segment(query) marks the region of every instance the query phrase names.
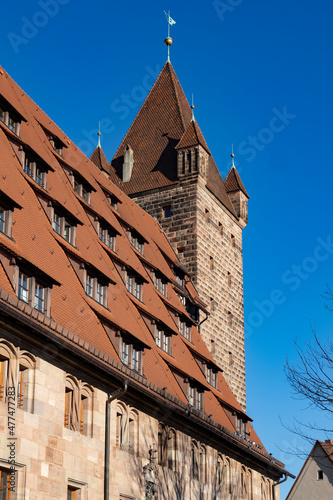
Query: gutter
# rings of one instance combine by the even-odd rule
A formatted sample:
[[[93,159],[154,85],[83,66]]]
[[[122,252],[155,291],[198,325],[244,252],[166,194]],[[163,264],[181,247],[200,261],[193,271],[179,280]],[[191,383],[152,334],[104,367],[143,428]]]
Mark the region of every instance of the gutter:
[[[273,500],[276,500],[275,488],[286,481],[288,479],[288,475],[293,478],[295,479],[295,476],[290,475],[292,474],[286,474],[285,472],[284,476],[286,476],[281,480],[275,483],[274,482],[272,486]]]
[[[124,387],[115,391],[110,395],[106,401],[106,406],[105,429],[105,448],[104,471],[104,500],[109,500],[109,493],[110,471],[110,424],[111,402],[114,400],[122,396],[127,392],[128,386],[128,378],[124,382]]]

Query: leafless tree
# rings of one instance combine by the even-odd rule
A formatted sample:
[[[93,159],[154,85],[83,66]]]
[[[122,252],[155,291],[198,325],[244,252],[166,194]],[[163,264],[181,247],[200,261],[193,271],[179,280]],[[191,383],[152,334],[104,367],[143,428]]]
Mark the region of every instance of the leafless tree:
[[[298,364],[292,364],[287,360],[285,367],[285,372],[288,380],[292,388],[294,397],[307,401],[310,408],[314,408],[321,411],[329,420],[333,418],[333,342],[329,340],[325,346],[319,339],[313,327],[312,329],[313,337],[312,342],[308,342],[306,346],[302,348],[295,340],[295,345],[298,357]],[[333,425],[328,424],[328,428],[324,428],[315,422],[300,422],[295,419],[292,427],[287,427],[290,431],[296,434],[312,444],[317,440],[319,435],[324,435],[328,438],[332,438],[333,430]],[[298,449],[294,452],[303,455],[304,450]]]

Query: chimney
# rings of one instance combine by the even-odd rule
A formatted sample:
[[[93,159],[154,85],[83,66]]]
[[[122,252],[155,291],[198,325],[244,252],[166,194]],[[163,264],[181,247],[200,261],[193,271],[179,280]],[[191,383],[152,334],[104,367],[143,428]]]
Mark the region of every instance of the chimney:
[[[124,160],[122,172],[122,181],[124,182],[128,182],[131,178],[134,162],[133,151],[130,145],[127,145],[126,152],[125,150],[124,156]]]

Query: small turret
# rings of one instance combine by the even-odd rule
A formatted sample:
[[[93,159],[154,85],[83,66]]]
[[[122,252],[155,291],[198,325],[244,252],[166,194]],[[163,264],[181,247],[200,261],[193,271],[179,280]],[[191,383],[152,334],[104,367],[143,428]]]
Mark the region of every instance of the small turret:
[[[200,173],[205,178],[207,178],[208,160],[211,155],[205,140],[199,127],[194,118],[194,115],[192,111],[192,118],[188,126],[176,147],[178,154],[177,169],[179,178],[189,174]]]
[[[234,153],[231,154],[232,160],[232,166],[224,182],[226,190],[235,211],[237,216],[243,223],[243,227],[247,226],[248,220],[248,199],[250,198],[245,188],[234,164]]]

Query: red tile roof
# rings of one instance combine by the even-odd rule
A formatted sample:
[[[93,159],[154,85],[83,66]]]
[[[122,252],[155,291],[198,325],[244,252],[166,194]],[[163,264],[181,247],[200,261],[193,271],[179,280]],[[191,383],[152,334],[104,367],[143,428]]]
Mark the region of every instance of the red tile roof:
[[[201,145],[210,155],[210,152],[202,133],[196,121],[191,120],[187,127],[187,128],[176,147],[176,149],[180,149],[194,147],[192,146]]]
[[[110,174],[110,166],[101,147],[98,146],[94,151],[91,156],[90,159],[99,169]]]
[[[241,190],[245,195],[248,198],[250,198],[243,184],[238,172],[235,167],[232,167],[229,171],[226,178],[224,182],[226,189],[227,193]]]

